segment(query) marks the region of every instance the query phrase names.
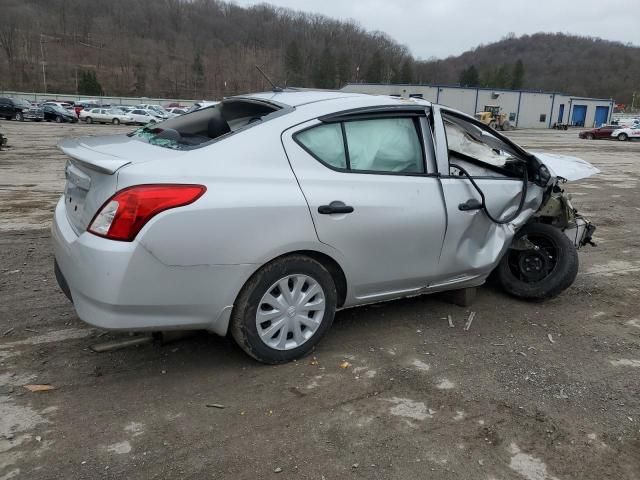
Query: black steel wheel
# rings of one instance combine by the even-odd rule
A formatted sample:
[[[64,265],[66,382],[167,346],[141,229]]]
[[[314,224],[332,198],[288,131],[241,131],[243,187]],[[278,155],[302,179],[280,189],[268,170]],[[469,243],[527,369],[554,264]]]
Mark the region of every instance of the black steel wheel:
[[[526,236],[527,241],[534,247],[526,249],[509,249],[497,268],[498,280],[506,292],[520,298],[534,300],[541,300],[554,297],[558,295],[572,284],[577,276],[579,263],[576,248],[569,238],[559,229],[547,224],[533,223],[524,227],[514,238],[514,242]]]

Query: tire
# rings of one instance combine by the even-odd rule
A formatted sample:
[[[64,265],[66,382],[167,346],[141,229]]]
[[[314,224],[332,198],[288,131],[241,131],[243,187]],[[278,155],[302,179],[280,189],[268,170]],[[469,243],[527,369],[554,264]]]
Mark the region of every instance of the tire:
[[[627,141],[628,139],[628,135],[626,133],[622,133],[618,135],[617,139],[620,141]]]
[[[56,116],[55,120],[57,124],[58,123],[62,123],[63,122],[63,118],[60,116]]]
[[[496,130],[497,126],[496,122],[492,121],[489,124],[489,126],[491,129]]]
[[[112,120],[112,124],[115,125],[120,125],[120,120],[116,118],[115,118]]]
[[[23,122],[24,120],[24,116],[22,112],[17,112],[15,115],[15,120],[18,121]]]
[[[337,300],[336,288],[331,275],[324,266],[315,260],[302,255],[292,255],[277,259],[258,270],[245,284],[238,296],[231,316],[230,331],[237,344],[249,355],[260,362],[271,364],[285,363],[303,356],[311,352],[330,327],[334,318]],[[310,297],[307,304],[318,303],[309,309],[298,315],[298,307],[286,306],[297,302],[290,302],[278,285],[285,281],[285,287],[295,299],[297,287],[299,295],[304,295],[311,288],[319,291]],[[272,303],[268,303],[267,293],[278,299],[277,309],[271,307]],[[294,324],[300,325],[299,340],[293,336]],[[295,320],[301,316],[309,319],[310,326]],[[265,316],[261,324],[258,319],[259,309]],[[277,315],[282,312],[281,316],[269,317],[269,311]],[[274,327],[273,336],[269,337],[271,327]],[[277,323],[282,325],[277,329]]]
[[[520,298],[530,300],[542,300],[552,298],[558,295],[570,286],[574,281],[578,272],[579,263],[577,251],[570,239],[559,229],[548,224],[536,223],[531,223],[522,228],[514,237],[514,241],[526,235],[530,242],[539,247],[539,250],[521,250],[509,249],[501,261],[497,269],[497,277],[500,284],[507,293]],[[525,272],[524,268],[532,268]]]
[[[585,139],[590,140],[594,140],[594,135],[590,133],[589,133],[585,135]]]
[[[93,119],[91,117],[87,117],[86,116],[85,121],[87,124],[91,124],[93,123]]]

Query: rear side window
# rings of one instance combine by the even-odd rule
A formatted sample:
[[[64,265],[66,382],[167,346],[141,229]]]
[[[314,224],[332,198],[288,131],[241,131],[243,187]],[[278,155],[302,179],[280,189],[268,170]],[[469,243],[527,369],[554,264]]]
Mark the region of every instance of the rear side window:
[[[340,123],[333,123],[331,124],[326,124],[301,132],[296,136],[296,140],[310,153],[318,159],[332,167],[342,169],[346,169],[347,165],[341,125]]]
[[[425,173],[424,158],[417,117],[400,117],[398,118],[384,118],[360,120],[351,120],[339,123],[323,124],[300,132],[294,136],[295,141],[318,160],[332,168],[356,172],[389,173]]]
[[[424,173],[424,167],[422,149],[416,126],[413,118],[387,118],[370,120],[345,122],[344,126],[347,142],[351,170],[364,171],[410,173]]]

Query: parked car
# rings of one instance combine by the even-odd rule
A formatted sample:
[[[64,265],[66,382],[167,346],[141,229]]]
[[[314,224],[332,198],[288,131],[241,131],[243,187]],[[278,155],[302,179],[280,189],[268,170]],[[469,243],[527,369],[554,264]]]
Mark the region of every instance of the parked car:
[[[610,139],[613,131],[619,128],[618,126],[614,125],[603,125],[603,126],[579,132],[579,138],[591,140],[596,139]]]
[[[167,104],[164,108],[168,110],[168,109],[173,108],[177,108],[186,110],[188,107],[181,104],[177,102],[174,102]]]
[[[55,121],[57,123],[66,123],[64,122],[74,123],[78,122],[78,118],[75,114],[75,112],[66,109],[56,104],[48,103],[43,105],[43,110],[44,118],[47,122],[51,121]]]
[[[13,119],[20,121],[28,120],[41,121],[43,117],[41,109],[25,100],[14,98],[0,97],[0,116],[8,120]]]
[[[132,116],[120,109],[114,108],[107,109],[101,108],[96,108],[88,110],[81,110],[79,118],[87,123],[110,123],[116,125],[121,123],[128,124],[133,124],[135,122]]]
[[[186,109],[180,108],[172,108],[174,107],[166,109],[166,111],[169,115],[170,118],[185,114],[186,113]]]
[[[58,106],[66,110],[73,111],[74,109],[74,105],[71,105],[73,104],[66,102],[48,101],[41,104],[44,106],[48,105],[53,106]]]
[[[214,106],[220,103],[221,102],[213,101],[200,101],[202,102],[197,102],[192,105],[189,109],[187,109],[186,113],[190,113],[205,108]]]
[[[169,116],[166,111],[161,105],[153,104],[143,104],[139,105],[136,105],[136,108],[150,111],[155,112],[156,117],[160,118],[164,120],[168,119],[170,117]]]
[[[568,156],[529,152],[464,113],[425,101],[337,92],[287,90],[227,98],[220,104],[124,135],[66,139],[58,146],[68,157],[65,192],[56,208],[52,229],[56,277],[82,320],[100,328],[127,330],[203,329],[224,335],[228,332],[249,355],[268,364],[289,361],[309,352],[331,326],[336,309],[427,293],[482,285],[493,270],[502,288],[519,298],[540,300],[556,296],[572,284],[578,272],[578,248],[590,242],[595,227],[573,208],[562,183],[592,176],[600,171],[583,160]]]
[[[620,141],[626,141],[631,140],[634,138],[640,138],[640,125],[633,127],[624,127],[615,129],[611,133],[611,137],[615,138]]]
[[[134,123],[141,125],[145,125],[150,123],[155,124],[164,120],[158,116],[156,111],[136,108],[126,113],[132,118]]]

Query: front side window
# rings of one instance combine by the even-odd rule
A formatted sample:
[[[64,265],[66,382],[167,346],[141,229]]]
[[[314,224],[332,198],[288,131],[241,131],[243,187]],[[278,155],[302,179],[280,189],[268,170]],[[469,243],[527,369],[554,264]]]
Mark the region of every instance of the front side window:
[[[304,130],[294,136],[295,141],[318,160],[330,167],[354,172],[407,173],[425,173],[422,145],[419,133],[417,117],[400,117],[398,118],[386,118],[355,120],[324,124]]]
[[[522,161],[512,147],[471,120],[454,115],[443,113],[443,119],[446,135],[450,164],[461,166],[472,176],[496,177],[522,177]],[[450,169],[452,175],[463,175],[453,165]]]

